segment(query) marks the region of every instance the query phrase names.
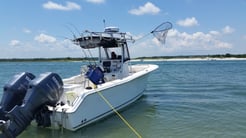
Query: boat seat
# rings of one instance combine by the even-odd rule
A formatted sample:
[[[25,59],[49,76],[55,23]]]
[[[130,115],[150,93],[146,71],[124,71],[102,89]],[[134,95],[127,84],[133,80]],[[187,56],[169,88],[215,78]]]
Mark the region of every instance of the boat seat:
[[[67,92],[66,93],[66,101],[68,105],[72,106],[75,100],[78,96],[75,92],[71,91]]]
[[[77,89],[81,87],[81,84],[65,84],[63,88],[64,88],[64,91],[71,91],[75,89]]]
[[[109,73],[110,72],[111,62],[112,61],[103,61],[103,66],[104,72],[105,72]]]
[[[120,60],[121,63],[121,60],[122,56],[120,55],[118,55],[117,58],[118,59]]]

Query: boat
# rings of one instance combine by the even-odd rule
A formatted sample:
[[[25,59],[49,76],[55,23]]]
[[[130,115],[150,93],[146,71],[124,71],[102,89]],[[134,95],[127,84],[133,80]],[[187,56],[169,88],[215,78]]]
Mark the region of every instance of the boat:
[[[120,110],[133,103],[143,95],[149,74],[158,68],[158,66],[153,64],[132,64],[130,58],[130,53],[128,47],[128,42],[134,39],[125,33],[120,32],[118,27],[106,27],[104,31],[100,32],[91,32],[87,31],[84,35],[75,38],[71,41],[85,50],[97,49],[98,53],[97,62],[89,62],[89,64],[81,67],[81,73],[75,76],[68,78],[62,79],[58,74],[50,72],[44,73],[36,76],[28,72],[24,72],[16,75],[4,86],[4,90],[2,100],[0,104],[0,132],[1,130],[0,137],[17,137],[31,122],[35,120],[38,126],[56,128],[63,128],[68,130],[75,131],[79,129],[111,115],[116,110]]]

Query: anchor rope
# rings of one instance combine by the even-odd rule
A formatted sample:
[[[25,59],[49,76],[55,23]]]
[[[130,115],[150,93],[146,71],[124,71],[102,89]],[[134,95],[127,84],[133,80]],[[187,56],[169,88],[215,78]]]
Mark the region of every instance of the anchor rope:
[[[142,138],[142,136],[134,129],[122,115],[117,111],[109,101],[105,98],[101,92],[97,91],[97,92],[99,95],[107,104],[118,116],[129,128],[130,129],[133,131],[138,138]]]

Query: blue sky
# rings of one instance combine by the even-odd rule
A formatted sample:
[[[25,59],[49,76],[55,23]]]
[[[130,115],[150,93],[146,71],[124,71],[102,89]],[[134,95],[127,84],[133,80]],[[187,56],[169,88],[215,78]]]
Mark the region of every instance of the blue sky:
[[[246,19],[245,15],[246,11],[246,0],[66,0],[68,1],[60,0],[21,0],[6,0],[1,2],[0,7],[1,29],[0,33],[1,37],[0,46],[0,58],[25,58],[70,57],[84,57],[83,53],[78,46],[72,44],[67,38],[73,38],[73,32],[77,37],[83,30],[98,31],[103,31],[104,26],[103,21],[105,18],[107,26],[118,26],[122,32],[127,32],[133,35],[134,38],[138,38],[152,31],[158,25],[166,21],[172,22],[174,28],[169,31],[165,45],[160,45],[153,36],[150,35],[140,41],[129,45],[132,57],[149,56],[165,56],[188,55],[194,55],[223,54],[227,53],[236,54],[242,54],[246,53]]]

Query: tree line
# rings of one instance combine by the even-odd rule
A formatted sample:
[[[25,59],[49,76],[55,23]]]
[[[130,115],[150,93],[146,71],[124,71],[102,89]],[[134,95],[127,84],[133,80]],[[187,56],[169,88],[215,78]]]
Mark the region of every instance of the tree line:
[[[146,57],[142,57],[132,58],[135,59],[167,59],[184,58],[246,58],[246,54],[235,54],[225,53],[227,54],[223,54],[205,55],[189,55],[171,56],[156,56]],[[45,61],[43,62],[54,61],[86,61],[91,60],[95,60],[99,59],[94,57],[92,58],[90,58],[72,57],[64,57],[60,58],[12,58],[0,59],[0,62],[40,62]]]
[[[206,55],[187,55],[171,56],[160,56],[144,57],[139,57],[135,59],[168,59],[183,58],[246,58],[246,54],[233,54],[225,53],[227,54],[222,54]]]

